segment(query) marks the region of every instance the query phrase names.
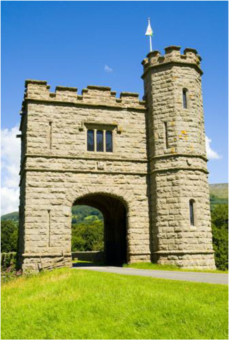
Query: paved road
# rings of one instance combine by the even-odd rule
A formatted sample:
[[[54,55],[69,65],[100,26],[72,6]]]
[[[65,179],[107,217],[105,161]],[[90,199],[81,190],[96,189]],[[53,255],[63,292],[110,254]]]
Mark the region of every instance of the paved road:
[[[127,268],[107,266],[99,266],[99,267],[91,265],[77,265],[72,268],[79,269],[88,270],[102,272],[113,273],[125,275],[140,276],[158,278],[173,280],[186,281],[201,282],[215,284],[228,284],[228,275],[226,274],[207,273],[197,272],[187,272],[173,271],[151,270],[137,269],[131,268]]]

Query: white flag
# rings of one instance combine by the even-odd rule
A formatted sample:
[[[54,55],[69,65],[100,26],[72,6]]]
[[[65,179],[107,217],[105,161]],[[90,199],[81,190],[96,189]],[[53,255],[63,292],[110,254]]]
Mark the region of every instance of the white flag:
[[[148,25],[145,35],[148,36],[153,36],[153,31],[151,27],[150,20],[149,18],[148,21]]]

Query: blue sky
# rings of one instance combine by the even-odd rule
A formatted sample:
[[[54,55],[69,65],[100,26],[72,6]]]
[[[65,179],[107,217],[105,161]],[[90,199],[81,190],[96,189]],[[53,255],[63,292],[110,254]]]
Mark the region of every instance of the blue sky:
[[[15,176],[16,170],[12,168],[18,166],[14,160],[19,156],[19,149],[14,140],[15,131],[20,119],[19,113],[24,91],[24,79],[31,79],[47,80],[53,91],[57,85],[61,85],[77,87],[79,92],[88,85],[100,85],[109,86],[117,92],[126,91],[139,92],[143,97],[142,67],[141,62],[149,51],[148,38],[144,36],[147,25],[147,18],[151,17],[151,24],[154,32],[153,43],[153,48],[164,54],[164,47],[171,45],[180,45],[183,49],[187,47],[196,48],[203,59],[202,68],[204,72],[203,81],[203,90],[206,134],[211,141],[210,148],[215,151],[210,158],[208,165],[210,171],[209,182],[214,183],[227,182],[227,129],[228,57],[228,2],[194,2],[179,1],[162,2],[158,1],[144,2],[57,2],[53,1],[19,2],[6,2],[1,2],[2,12],[2,129],[4,130],[2,148],[6,148],[6,144],[13,143],[10,151],[3,150],[3,185],[6,189],[6,196],[10,188],[17,190],[12,184],[10,170]]]

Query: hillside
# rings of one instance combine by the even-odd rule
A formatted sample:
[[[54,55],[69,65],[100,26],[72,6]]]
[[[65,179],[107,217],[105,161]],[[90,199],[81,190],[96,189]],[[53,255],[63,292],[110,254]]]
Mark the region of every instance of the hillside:
[[[210,184],[210,193],[211,209],[214,205],[219,204],[227,204],[228,202],[228,183],[221,183],[219,184]],[[96,220],[97,219],[102,220],[103,218],[101,212],[91,207],[81,205],[79,206],[74,206],[72,209],[72,222],[74,223],[78,223],[83,221],[89,216],[94,216]],[[8,214],[1,216],[1,220],[11,220],[17,222],[18,220],[18,212],[13,212]]]
[[[228,197],[228,183],[221,183],[219,184],[210,184],[210,191],[211,195],[214,195],[222,199],[227,199]]]
[[[210,184],[210,194],[211,208],[218,204],[228,204],[228,183],[221,183],[219,184]]]
[[[13,221],[18,222],[19,217],[19,213],[17,212],[11,212],[13,213],[9,213],[1,216],[1,219],[2,221],[9,220]]]

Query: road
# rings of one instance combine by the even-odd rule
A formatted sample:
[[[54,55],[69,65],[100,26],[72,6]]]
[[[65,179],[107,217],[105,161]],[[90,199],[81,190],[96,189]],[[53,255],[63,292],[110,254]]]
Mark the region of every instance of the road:
[[[228,274],[207,273],[199,272],[190,272],[174,271],[152,270],[138,269],[121,267],[103,266],[86,265],[80,264],[81,265],[76,265],[72,268],[77,270],[79,269],[102,272],[119,274],[124,275],[139,276],[157,278],[173,280],[198,282],[214,284],[228,284]]]

